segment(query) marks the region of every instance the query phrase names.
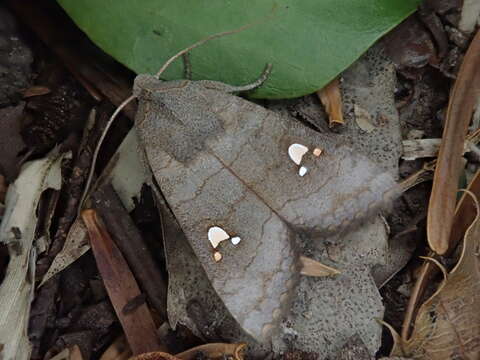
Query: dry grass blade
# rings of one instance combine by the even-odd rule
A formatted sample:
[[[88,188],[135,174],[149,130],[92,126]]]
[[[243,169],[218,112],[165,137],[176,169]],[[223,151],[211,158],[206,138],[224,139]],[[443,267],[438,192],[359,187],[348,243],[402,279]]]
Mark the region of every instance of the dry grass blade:
[[[414,359],[434,359],[438,360],[457,359],[478,359],[480,355],[480,298],[480,261],[479,256],[480,234],[480,218],[478,210],[478,200],[470,193],[476,206],[476,216],[473,222],[465,234],[463,250],[460,259],[454,269],[448,274],[444,273],[445,279],[435,294],[420,307],[411,338],[407,341],[403,340],[396,343],[391,355],[398,356],[408,356]]]
[[[455,208],[458,181],[461,169],[461,156],[468,126],[470,122],[475,103],[480,93],[480,32],[477,32],[466,54],[450,97],[447,113],[445,126],[435,172],[429,206],[427,221],[427,234],[429,244],[432,250],[441,255],[446,253],[450,247],[449,240]]]
[[[154,351],[163,350],[156,335],[156,328],[148,308],[145,303],[138,304],[135,308],[131,306],[141,294],[137,284],[126,262],[121,253],[111,238],[106,229],[94,210],[86,210],[82,212],[82,216],[88,231],[95,259],[111,301],[125,333],[133,354],[139,354]],[[129,311],[125,310],[130,307]]]
[[[342,99],[339,84],[339,80],[340,79],[336,78],[330,82],[330,83],[316,93],[324,106],[327,113],[329,117],[329,126],[332,127],[336,125],[343,125],[344,123],[342,108]]]

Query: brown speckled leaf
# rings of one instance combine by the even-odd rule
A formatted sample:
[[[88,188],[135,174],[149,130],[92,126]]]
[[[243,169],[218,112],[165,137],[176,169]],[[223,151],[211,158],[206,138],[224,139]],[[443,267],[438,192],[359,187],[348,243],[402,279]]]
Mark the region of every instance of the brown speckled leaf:
[[[262,107],[212,87],[227,87],[221,83],[180,81],[162,82],[148,76],[142,75],[136,78],[135,91],[140,100],[136,123],[138,133],[152,171],[168,203],[186,235],[214,288],[233,316],[248,333],[260,340],[269,340],[269,330],[274,328],[287,306],[298,272],[294,241],[296,232],[307,232],[312,235],[333,233],[353,223],[379,207],[392,194],[393,178],[365,157],[355,152],[339,139],[319,134],[288,117],[283,117]],[[219,246],[223,259],[217,263],[213,259],[213,250],[206,235],[211,226],[219,226],[232,236],[238,236],[243,240],[236,246],[226,241]],[[301,161],[308,170],[304,177],[298,175],[299,167],[288,156],[289,146],[295,143],[305,145],[310,150]],[[312,152],[317,147],[323,150],[318,158]]]

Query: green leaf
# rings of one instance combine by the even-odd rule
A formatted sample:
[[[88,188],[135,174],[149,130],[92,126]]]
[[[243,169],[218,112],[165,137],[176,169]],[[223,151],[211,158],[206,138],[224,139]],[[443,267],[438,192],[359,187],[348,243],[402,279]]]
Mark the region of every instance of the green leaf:
[[[137,73],[155,73],[167,59],[182,49],[212,34],[237,28],[253,22],[259,23],[244,31],[213,40],[193,50],[190,55],[193,79],[212,79],[235,85],[249,83],[259,76],[267,63],[273,63],[273,71],[268,81],[250,96],[260,98],[291,98],[311,93],[321,88],[353,62],[380,37],[414,11],[420,0],[179,0],[57,0],[90,38],[105,51]],[[161,76],[167,80],[184,78],[183,61],[177,61]]]

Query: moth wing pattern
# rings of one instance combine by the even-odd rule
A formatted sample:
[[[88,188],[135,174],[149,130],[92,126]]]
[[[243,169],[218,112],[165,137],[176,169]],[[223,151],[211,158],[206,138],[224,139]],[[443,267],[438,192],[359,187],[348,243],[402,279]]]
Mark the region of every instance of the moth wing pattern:
[[[286,309],[298,276],[297,261],[292,239],[295,235],[285,222],[232,172],[201,140],[204,130],[183,121],[188,115],[173,107],[168,107],[168,100],[162,99],[161,105],[156,101],[140,96],[136,127],[153,174],[177,220],[181,226],[214,288],[233,316],[250,335],[263,342],[268,341]],[[229,234],[239,236],[242,240],[236,246],[228,241],[222,242],[218,248],[223,260],[216,262],[213,257],[214,251],[206,235],[211,226],[219,226]],[[205,124],[206,114],[196,114],[210,132],[218,130],[215,124]],[[163,95],[174,96],[175,90],[170,88]],[[190,144],[190,152],[185,152],[179,147]],[[162,91],[157,89],[149,95],[161,95]],[[179,89],[184,90],[182,82],[178,82]]]
[[[141,75],[136,78],[134,90],[139,99],[136,127],[154,176],[213,286],[233,316],[245,330],[258,339],[268,338],[269,331],[275,327],[286,308],[298,275],[294,240],[297,230],[314,234],[330,233],[347,226],[384,202],[395,183],[392,177],[363,155],[355,152],[337,137],[320,134],[291,118],[285,117],[236,96],[210,88],[205,83],[184,80],[163,82],[149,76]],[[237,246],[223,241],[219,248],[223,259],[217,262],[212,258],[213,250],[207,238],[208,228],[217,225],[233,236],[239,236],[242,240]],[[301,144],[311,150],[301,159],[308,172],[303,177],[298,174],[298,165],[288,158],[288,147],[295,143]],[[321,149],[321,156],[315,155],[313,149]]]

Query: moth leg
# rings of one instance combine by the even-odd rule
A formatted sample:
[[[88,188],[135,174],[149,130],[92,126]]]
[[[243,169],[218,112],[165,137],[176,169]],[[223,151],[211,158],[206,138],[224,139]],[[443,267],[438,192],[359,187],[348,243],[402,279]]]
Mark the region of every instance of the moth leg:
[[[258,79],[251,83],[244,85],[237,86],[231,85],[216,81],[206,80],[197,81],[197,83],[201,83],[201,85],[208,89],[212,89],[228,93],[235,93],[247,91],[255,89],[262,85],[267,79],[270,74],[272,68],[272,64],[267,64],[264,70]]]
[[[192,79],[192,70],[189,53],[186,53],[182,55],[182,56],[184,68],[184,78],[190,80]]]

